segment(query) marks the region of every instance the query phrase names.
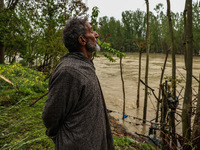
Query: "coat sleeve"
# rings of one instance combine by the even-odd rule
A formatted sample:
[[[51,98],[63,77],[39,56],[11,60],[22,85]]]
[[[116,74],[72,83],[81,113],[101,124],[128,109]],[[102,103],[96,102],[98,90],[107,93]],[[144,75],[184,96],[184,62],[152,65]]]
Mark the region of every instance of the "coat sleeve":
[[[67,118],[76,106],[80,96],[81,92],[81,87],[80,74],[78,74],[78,72],[71,69],[65,69],[54,74],[50,80],[49,85],[49,91],[47,100],[46,100],[44,109],[42,115],[43,122],[47,129],[46,133],[50,138],[54,138],[59,130],[59,126],[61,126],[65,118],[66,120]]]

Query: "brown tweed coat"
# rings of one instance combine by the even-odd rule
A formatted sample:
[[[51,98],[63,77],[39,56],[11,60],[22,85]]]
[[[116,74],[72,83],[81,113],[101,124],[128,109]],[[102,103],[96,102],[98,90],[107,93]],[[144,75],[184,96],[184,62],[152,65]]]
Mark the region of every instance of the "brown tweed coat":
[[[62,61],[56,68],[51,77],[49,83],[49,92],[48,97],[45,103],[45,107],[43,111],[42,118],[45,125],[47,129],[46,133],[55,143],[55,149],[60,150],[114,150],[114,146],[111,132],[104,99],[100,85],[97,77],[95,71],[94,65],[87,59],[83,53],[79,52],[73,52],[75,53],[70,53],[64,56]]]

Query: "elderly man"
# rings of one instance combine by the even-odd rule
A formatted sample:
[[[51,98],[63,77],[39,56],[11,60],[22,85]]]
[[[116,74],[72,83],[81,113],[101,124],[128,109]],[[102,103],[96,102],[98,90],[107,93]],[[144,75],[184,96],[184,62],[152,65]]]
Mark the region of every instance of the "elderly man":
[[[98,79],[95,72],[95,68],[91,60],[94,51],[98,51],[99,47],[97,43],[98,34],[94,31],[86,18],[83,19],[74,17],[67,22],[63,31],[63,41],[66,47],[70,52],[64,56],[62,61],[56,68],[51,77],[49,83],[49,92],[42,115],[43,121],[47,129],[46,134],[51,138],[52,138],[55,144],[55,149],[62,150],[113,150],[114,146],[111,132],[104,99]]]

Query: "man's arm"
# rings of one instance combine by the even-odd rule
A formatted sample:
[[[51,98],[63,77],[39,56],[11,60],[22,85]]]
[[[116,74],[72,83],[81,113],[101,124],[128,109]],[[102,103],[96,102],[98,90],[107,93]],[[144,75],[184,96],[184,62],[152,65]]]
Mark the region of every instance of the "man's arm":
[[[47,135],[52,138],[55,137],[60,127],[64,121],[74,109],[75,108],[81,93],[81,84],[78,72],[71,69],[66,69],[68,70],[63,70],[59,72],[58,72],[54,75],[53,76],[49,84],[49,92],[48,97],[45,103],[45,107],[43,111],[42,117],[45,127],[46,125],[47,131]]]

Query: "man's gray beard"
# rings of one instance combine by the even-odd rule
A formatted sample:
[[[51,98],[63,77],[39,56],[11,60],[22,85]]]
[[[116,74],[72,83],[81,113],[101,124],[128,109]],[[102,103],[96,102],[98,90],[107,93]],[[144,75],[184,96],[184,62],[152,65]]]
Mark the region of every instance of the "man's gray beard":
[[[99,52],[100,50],[100,46],[96,43],[95,47],[94,45],[93,47],[91,43],[89,40],[86,46],[87,48],[90,52]]]
[[[94,50],[96,52],[100,52],[101,49],[99,45],[97,43]]]

